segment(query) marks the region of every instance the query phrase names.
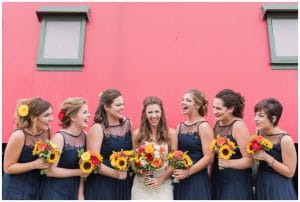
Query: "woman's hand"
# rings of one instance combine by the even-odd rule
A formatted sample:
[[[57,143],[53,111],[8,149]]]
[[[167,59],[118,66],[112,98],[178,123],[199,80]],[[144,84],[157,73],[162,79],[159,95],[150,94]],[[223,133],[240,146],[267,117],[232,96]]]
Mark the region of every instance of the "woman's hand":
[[[175,169],[173,173],[173,177],[178,180],[184,179],[188,177],[189,175],[189,169]]]
[[[269,156],[265,151],[261,150],[259,151],[258,151],[253,154],[253,158],[256,160],[260,160],[267,161],[268,156]]]
[[[158,187],[163,183],[161,178],[157,177],[159,178],[148,177],[145,182],[145,183],[147,187],[148,188],[153,189]]]
[[[230,166],[230,160],[222,159],[223,158],[218,158],[218,166],[222,168],[229,168]]]
[[[127,171],[123,171],[117,170],[116,173],[117,171],[116,177],[117,179],[122,180],[126,179],[127,177]]]
[[[43,160],[39,158],[33,161],[34,164],[34,168],[37,169],[45,169],[49,167],[49,164],[48,163],[43,161]]]

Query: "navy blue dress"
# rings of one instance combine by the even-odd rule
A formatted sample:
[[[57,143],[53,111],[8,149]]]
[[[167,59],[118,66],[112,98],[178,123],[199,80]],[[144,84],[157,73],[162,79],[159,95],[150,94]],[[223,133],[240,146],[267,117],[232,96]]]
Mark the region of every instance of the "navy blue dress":
[[[78,193],[80,182],[80,176],[75,176],[73,177],[58,178],[52,177],[48,177],[44,180],[42,180],[40,194],[40,199],[47,200],[78,200]],[[58,167],[62,168],[71,169],[79,169],[79,161],[78,154],[77,150],[82,149],[86,150],[86,137],[84,131],[78,136],[74,136],[70,134],[63,131],[58,132],[63,136],[64,140],[64,144],[58,165]]]
[[[2,200],[34,200],[38,199],[39,189],[40,191],[40,185],[41,181],[45,176],[40,175],[40,170],[32,170],[27,172],[19,174],[4,174],[2,181]],[[31,135],[24,130],[23,131],[25,136],[25,140],[23,148],[19,158],[18,163],[26,163],[31,162],[37,159],[37,157],[33,156],[32,152],[35,142],[40,139],[42,140],[49,139],[50,135],[49,130],[47,130],[40,134],[35,136]]]
[[[179,183],[174,183],[174,200],[207,200],[211,199],[211,184],[210,186],[207,170],[206,168],[186,178],[179,181]],[[204,122],[198,122],[192,125],[188,125],[184,123],[184,122],[180,124],[178,138],[178,149],[184,152],[188,150],[188,154],[191,158],[194,164],[202,158],[203,154],[201,140],[199,134],[199,125]]]
[[[253,198],[252,177],[252,168],[244,169],[237,169],[229,168],[219,169],[218,162],[218,158],[216,154],[215,156],[212,168],[212,175],[213,197],[214,200],[250,200]],[[232,137],[232,130],[234,123],[238,120],[236,120],[230,124],[226,126],[220,126],[218,121],[214,128],[214,134],[220,134],[221,136],[225,136],[235,143],[236,146],[237,144],[236,140]],[[238,147],[235,152],[231,157],[231,159],[239,159],[243,157]]]
[[[133,176],[130,176],[128,172],[127,178],[124,180],[120,180],[106,176],[98,174],[91,174],[86,180],[84,189],[85,195],[85,199],[90,200],[131,200],[131,191],[133,180]],[[101,127],[103,128],[104,136],[100,152],[103,157],[103,163],[107,166],[112,168],[109,158],[113,151],[128,150],[132,150],[131,133],[131,127],[130,122],[127,118],[121,125],[110,126],[106,129],[103,124]]]
[[[260,200],[297,200],[296,191],[291,178],[288,178],[282,175],[277,172],[264,161],[259,161],[259,165],[257,174],[256,183],[255,195],[255,199]],[[274,157],[277,161],[282,163],[281,148],[280,144],[281,138],[285,135],[289,134],[274,134],[273,137],[278,139],[271,150],[266,152],[270,155]]]

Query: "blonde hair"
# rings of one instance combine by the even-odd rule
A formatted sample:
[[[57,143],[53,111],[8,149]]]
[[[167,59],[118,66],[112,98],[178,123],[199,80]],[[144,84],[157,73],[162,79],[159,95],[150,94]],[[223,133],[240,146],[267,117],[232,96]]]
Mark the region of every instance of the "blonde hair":
[[[15,112],[15,120],[17,128],[22,129],[31,127],[33,123],[31,118],[35,116],[37,117],[47,110],[52,106],[49,102],[41,98],[37,97],[35,98],[26,98],[19,100]],[[23,116],[25,115],[21,116],[19,113],[19,109],[21,105],[25,105],[28,109],[28,111],[27,115]]]
[[[60,109],[60,112],[64,114],[61,120],[59,121],[61,121],[60,125],[62,128],[66,128],[70,126],[72,121],[71,122],[71,117],[76,114],[83,105],[88,103],[87,102],[86,99],[80,97],[77,97],[73,98],[67,98],[63,103]]]
[[[189,90],[184,93],[191,93],[195,102],[201,107],[199,109],[198,112],[201,116],[206,116],[208,111],[208,101],[204,93],[196,89],[191,89],[193,90]]]

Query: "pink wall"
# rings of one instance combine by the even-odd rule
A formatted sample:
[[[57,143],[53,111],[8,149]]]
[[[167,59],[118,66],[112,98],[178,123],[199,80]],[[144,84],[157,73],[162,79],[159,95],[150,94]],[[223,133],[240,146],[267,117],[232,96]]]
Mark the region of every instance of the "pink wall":
[[[134,127],[138,127],[143,97],[153,95],[160,97],[164,102],[170,127],[174,127],[185,118],[181,113],[181,97],[186,89],[197,88],[205,92],[209,99],[210,103],[208,119],[213,127],[214,119],[212,112],[211,103],[215,94],[223,88],[229,88],[241,92],[246,99],[245,120],[251,132],[255,131],[253,106],[263,98],[270,97],[278,98],[284,106],[284,110],[280,126],[291,134],[297,142],[298,120],[297,95],[297,70],[271,70],[266,20],[262,20],[261,3],[256,2],[250,3],[101,3],[12,3],[6,2],[2,5],[3,10],[2,15],[3,27],[2,31],[3,43],[3,142],[7,142],[10,135],[14,128],[13,117],[15,106],[18,100],[25,97],[40,96],[48,100],[53,104],[55,120],[52,124],[54,131],[58,130],[57,116],[60,103],[67,97],[80,96],[87,98],[93,116],[98,103],[98,93],[107,88],[118,88],[123,93],[125,100],[125,114],[133,121]],[[86,28],[86,37],[84,61],[85,65],[82,72],[44,72],[36,71],[36,63],[41,24],[38,20],[35,13],[41,5],[69,5],[89,5],[91,10],[91,19]]]

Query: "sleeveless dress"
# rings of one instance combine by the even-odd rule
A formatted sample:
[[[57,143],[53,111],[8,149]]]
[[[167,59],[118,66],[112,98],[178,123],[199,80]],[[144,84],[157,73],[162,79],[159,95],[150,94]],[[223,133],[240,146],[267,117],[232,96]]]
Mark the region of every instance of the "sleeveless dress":
[[[211,187],[208,176],[207,169],[206,168],[186,178],[181,180],[177,183],[174,184],[174,200],[207,200],[211,199]],[[178,149],[184,152],[187,151],[189,152],[187,153],[191,158],[194,165],[198,161],[203,157],[202,145],[201,140],[199,134],[199,125],[205,121],[201,121],[203,122],[198,122],[194,124],[190,125],[185,124],[184,122],[180,124],[178,138]]]
[[[141,175],[135,175],[131,192],[131,199],[134,200],[173,200],[173,189],[172,182],[171,178],[169,178],[162,184],[159,187],[152,189],[147,188],[144,183],[145,181],[144,177]],[[168,167],[168,163],[167,159],[162,167],[154,171],[153,174],[154,177],[158,177],[162,175]],[[168,151],[168,145],[167,143],[163,143],[160,145],[154,143],[154,148],[158,148],[162,145],[166,150],[164,151]],[[143,144],[147,145],[153,142],[146,142]],[[166,152],[165,157],[166,160],[167,158],[167,152]]]
[[[133,178],[128,172],[126,180],[121,180],[98,174],[91,174],[87,179],[84,186],[85,198],[87,200],[130,200],[131,196],[131,190]],[[120,125],[108,126],[110,127],[106,128],[101,124],[104,134],[101,150],[100,152],[103,157],[103,163],[107,166],[112,168],[109,158],[113,151],[128,150],[132,150],[131,133],[131,127],[129,119],[127,119]]]
[[[219,169],[218,162],[218,157],[216,154],[215,156],[212,168],[212,175],[213,197],[214,200],[250,200],[253,198],[252,185],[252,168],[242,169],[237,169],[229,168]],[[218,121],[214,128],[214,134],[219,134],[226,137],[232,141],[237,145],[236,141],[232,135],[232,130],[234,123],[238,120],[235,120],[230,124],[226,126],[220,126]],[[238,147],[235,152],[231,157],[231,159],[239,159],[243,157]]]
[[[46,176],[40,175],[40,169],[35,169],[37,170],[32,170],[24,173],[18,174],[4,174],[2,180],[2,200],[34,200],[38,199],[40,189],[40,185],[41,181]],[[50,139],[50,134],[49,129],[40,134],[35,136],[31,135],[24,130],[22,130],[25,136],[24,145],[19,158],[18,163],[26,163],[31,162],[37,159],[37,156],[33,156],[32,151],[36,142],[41,139],[41,140]],[[16,129],[19,130],[21,129]]]
[[[297,196],[296,191],[291,178],[288,178],[282,175],[277,172],[264,161],[259,161],[259,165],[257,174],[256,183],[255,195],[255,199],[260,200],[297,200]],[[274,142],[272,150],[266,151],[269,155],[273,156],[276,160],[282,163],[281,148],[280,144],[282,137],[289,134],[284,133],[272,135],[274,139],[272,142]]]
[[[40,195],[40,199],[47,200],[78,200],[78,193],[80,182],[80,176],[74,176],[72,177],[59,178],[53,177],[48,177],[42,181],[41,186]],[[86,134],[82,131],[79,136],[74,136],[64,131],[58,131],[63,136],[64,144],[60,158],[57,166],[61,168],[72,169],[79,169],[79,161],[78,154],[77,150],[82,149],[86,150]]]

